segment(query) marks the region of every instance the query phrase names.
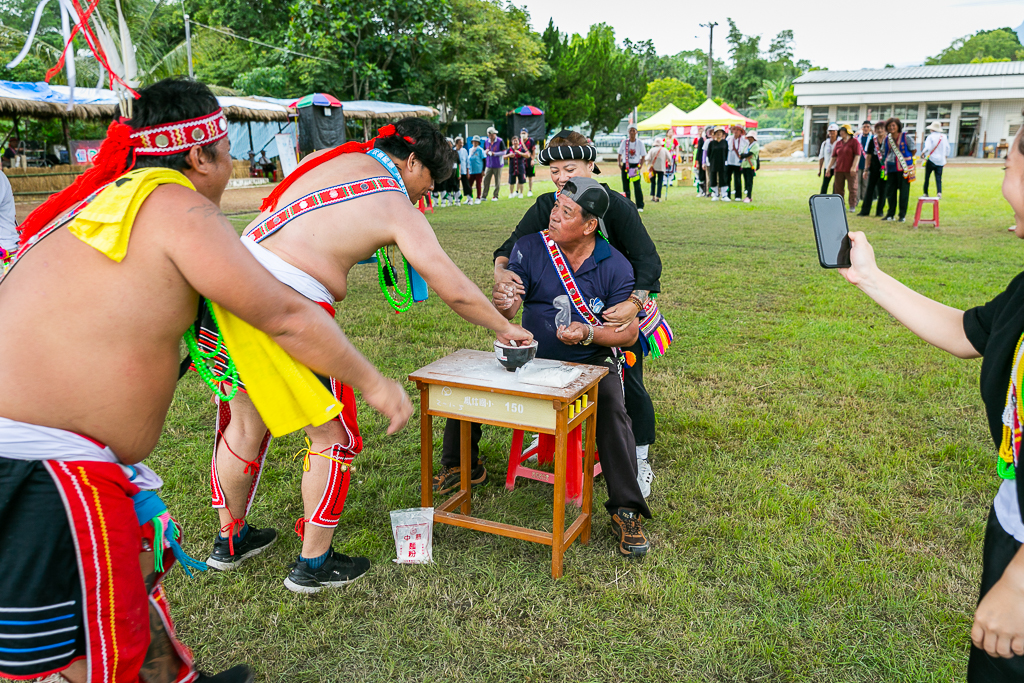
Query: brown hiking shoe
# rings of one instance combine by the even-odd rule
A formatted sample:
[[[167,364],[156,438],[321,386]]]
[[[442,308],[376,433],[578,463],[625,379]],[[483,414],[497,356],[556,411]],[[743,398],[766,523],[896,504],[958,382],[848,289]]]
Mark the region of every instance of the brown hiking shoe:
[[[641,557],[647,554],[650,544],[642,529],[640,516],[635,510],[620,508],[611,517],[612,533],[619,541],[618,551],[625,557]]]
[[[459,488],[461,484],[461,467],[442,467],[441,471],[433,477],[433,493],[440,495],[445,494]],[[470,484],[477,485],[484,483],[487,477],[487,473],[482,461],[470,471]]]

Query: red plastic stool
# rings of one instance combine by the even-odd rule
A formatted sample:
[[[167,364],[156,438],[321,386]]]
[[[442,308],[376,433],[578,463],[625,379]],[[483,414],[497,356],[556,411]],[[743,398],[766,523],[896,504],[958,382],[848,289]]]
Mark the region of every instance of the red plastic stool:
[[[552,462],[556,438],[552,435],[540,434],[538,445],[523,452],[524,431],[514,430],[508,465],[506,484],[507,490],[514,490],[516,477],[522,477],[551,484],[554,482],[554,474],[527,467],[521,464],[534,454],[538,455],[538,463]],[[578,507],[582,505],[583,459],[582,423],[569,433],[567,446],[566,499]],[[602,470],[595,450],[594,478],[598,476]]]
[[[921,215],[924,204],[931,204],[932,208],[932,217],[929,219],[923,219],[923,222],[930,222],[934,224],[934,227],[939,227],[939,209],[940,203],[938,198],[930,197],[920,197],[917,204],[913,226],[917,228],[922,221]]]
[[[424,215],[428,210],[432,213],[434,212],[434,208],[432,203],[429,199],[425,201],[424,197],[420,197],[418,204],[418,208]],[[430,195],[425,195],[428,197]]]

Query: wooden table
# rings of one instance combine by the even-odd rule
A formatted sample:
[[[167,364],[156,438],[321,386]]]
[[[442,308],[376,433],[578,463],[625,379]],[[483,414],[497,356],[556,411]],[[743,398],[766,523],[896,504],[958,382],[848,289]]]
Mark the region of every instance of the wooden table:
[[[578,538],[583,545],[588,543],[591,530],[596,411],[598,396],[598,382],[609,372],[606,367],[547,361],[536,362],[582,369],[581,375],[564,387],[557,388],[519,383],[513,373],[505,371],[497,362],[494,353],[463,349],[432,363],[409,375],[421,393],[421,464],[422,506],[433,507],[433,416],[461,420],[460,491],[435,508],[434,521],[552,546],[552,578],[562,577],[564,551]],[[555,435],[553,530],[548,532],[485,520],[471,516],[471,422]],[[565,506],[568,433],[585,420],[586,429],[581,513],[569,528],[565,530]]]

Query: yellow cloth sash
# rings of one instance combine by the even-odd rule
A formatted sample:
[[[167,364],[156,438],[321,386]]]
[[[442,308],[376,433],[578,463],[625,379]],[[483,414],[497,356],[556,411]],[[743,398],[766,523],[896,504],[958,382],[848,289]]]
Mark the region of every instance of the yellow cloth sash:
[[[232,314],[214,302],[209,302],[224,341],[252,402],[260,413],[267,427],[276,438],[310,425],[320,426],[341,412],[344,405],[333,396],[307,367],[297,362],[266,334]]]
[[[220,328],[223,339],[249,395],[271,433],[278,437],[309,425],[321,425],[340,413],[343,406],[323,385],[309,369],[294,360],[271,338],[213,302],[209,302]],[[155,188],[163,184],[179,184],[194,190],[194,186],[182,173],[165,168],[146,168],[129,172],[107,187],[75,217],[67,227],[72,234],[118,263],[125,257],[132,226],[142,203]]]

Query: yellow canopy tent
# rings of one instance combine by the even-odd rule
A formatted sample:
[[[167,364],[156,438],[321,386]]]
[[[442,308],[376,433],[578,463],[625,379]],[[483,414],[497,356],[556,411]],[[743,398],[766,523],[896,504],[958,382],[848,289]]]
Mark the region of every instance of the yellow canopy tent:
[[[646,119],[636,124],[639,131],[656,130],[669,130],[673,125],[673,120],[686,116],[685,112],[674,105],[670,103],[658,112]]]
[[[680,117],[674,118],[671,122],[671,126],[686,126],[737,125],[744,126],[746,121],[744,117],[731,114],[709,99],[694,110]]]

